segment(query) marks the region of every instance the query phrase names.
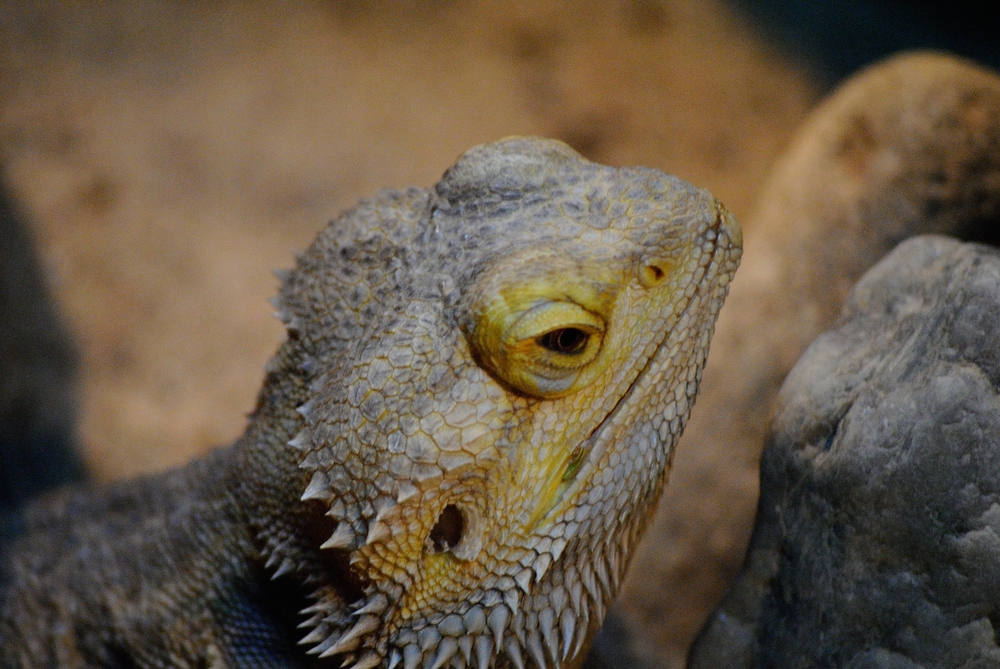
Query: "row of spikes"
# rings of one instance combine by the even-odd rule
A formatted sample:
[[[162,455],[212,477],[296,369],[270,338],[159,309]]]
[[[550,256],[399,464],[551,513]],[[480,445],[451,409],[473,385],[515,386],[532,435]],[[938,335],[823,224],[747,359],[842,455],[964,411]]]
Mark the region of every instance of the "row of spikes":
[[[581,570],[581,577],[564,576],[565,586],[558,586],[550,598],[553,608],[544,610],[537,616],[541,636],[529,633],[526,638],[526,648],[539,667],[544,667],[543,641],[557,665],[573,651],[574,656],[585,638],[586,620],[593,614],[596,620],[604,617],[604,601],[610,601],[618,589],[629,545],[635,533],[626,531],[620,541],[612,543],[614,547],[606,553],[583,556],[591,568]],[[302,644],[318,643],[311,652],[325,658],[340,653],[349,653],[359,646],[361,638],[378,628],[379,620],[375,615],[384,610],[387,603],[383,595],[378,595],[354,613],[362,618],[344,635],[331,634],[329,625],[320,624],[327,616],[320,612],[324,607],[308,609],[302,613],[317,613],[301,626],[314,630],[301,641]],[[428,656],[429,648],[437,650],[432,666],[436,669],[451,661],[452,665],[469,663],[473,647],[472,636],[465,641],[446,641],[462,631],[453,615],[441,623],[446,627],[443,644],[437,644],[432,632],[421,645],[408,644],[402,652],[397,650],[394,665],[409,659],[402,669],[411,669],[410,664]],[[323,547],[347,548],[353,543],[353,533],[349,523],[342,523]],[[525,639],[523,627],[518,625],[522,646],[511,640],[502,646],[515,665],[520,665],[519,658]],[[507,606],[495,607],[494,611],[518,611],[517,592],[504,592],[501,597]],[[476,656],[480,662],[493,656],[485,652],[487,641],[477,641]],[[370,662],[378,660],[383,656],[372,651],[356,662],[363,669]],[[314,500],[327,486],[310,484],[310,490],[302,497]],[[559,643],[553,630],[557,620],[562,631],[563,649],[561,656],[556,650]],[[503,626],[491,626],[495,638],[502,638]],[[528,594],[529,583],[517,577],[518,586]],[[470,615],[483,614],[482,609],[475,607]],[[462,652],[460,657],[452,647],[455,643]],[[494,650],[493,641],[488,639],[490,653]],[[572,611],[565,606],[569,600],[574,606]],[[379,539],[369,531],[369,540]],[[580,630],[573,645],[574,630]],[[584,626],[577,626],[580,618],[584,620]],[[328,498],[328,492],[322,492],[322,498]]]
[[[539,669],[557,666],[579,653],[586,638],[589,622],[603,619],[606,601],[610,601],[617,589],[622,570],[617,568],[624,551],[615,549],[607,561],[593,555],[592,568],[578,569],[571,567],[561,575],[563,583],[549,593],[535,598],[535,602],[542,605],[540,610],[525,612],[502,604],[494,607],[487,613],[482,607],[474,606],[461,617],[456,614],[449,615],[436,626],[422,629],[411,642],[389,651],[387,666],[391,669],[489,668],[502,651],[517,669],[524,669],[526,654]],[[386,655],[372,648],[362,652],[365,647],[374,644],[373,634],[380,626],[380,615],[387,609],[389,601],[385,595],[377,594],[365,602],[359,602],[351,615],[358,621],[342,635],[332,632],[327,622],[335,604],[321,601],[301,613],[314,616],[299,627],[314,629],[299,642],[304,645],[317,644],[308,652],[323,658],[338,654],[345,654],[344,667],[353,663],[352,669],[369,669],[383,662]]]

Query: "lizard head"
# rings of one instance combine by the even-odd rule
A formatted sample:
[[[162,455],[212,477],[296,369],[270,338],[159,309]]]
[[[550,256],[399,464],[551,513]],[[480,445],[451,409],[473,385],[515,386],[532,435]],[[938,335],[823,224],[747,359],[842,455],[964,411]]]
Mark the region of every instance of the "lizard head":
[[[320,581],[303,641],[319,656],[339,655],[359,669],[382,665],[400,669],[534,664],[558,666],[580,654],[615,594],[636,540],[665,480],[673,447],[693,403],[714,323],[741,254],[740,226],[710,194],[651,168],[608,168],[587,161],[560,142],[515,137],[468,151],[433,189],[383,193],[332,222],[287,276],[278,301],[305,389],[291,441],[303,478],[302,503],[320,504],[330,526],[313,550],[340,564],[351,587]],[[281,562],[281,545],[271,546],[272,562]]]

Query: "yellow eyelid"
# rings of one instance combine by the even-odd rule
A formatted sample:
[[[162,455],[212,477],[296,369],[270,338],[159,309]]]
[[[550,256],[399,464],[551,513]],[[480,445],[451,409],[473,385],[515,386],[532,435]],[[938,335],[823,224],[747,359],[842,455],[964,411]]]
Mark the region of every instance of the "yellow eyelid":
[[[554,399],[579,391],[599,375],[610,359],[605,344],[611,333],[611,318],[626,278],[627,268],[606,264],[582,264],[565,253],[554,249],[550,254],[531,253],[507,259],[503,267],[491,268],[478,277],[469,295],[470,318],[463,326],[472,354],[485,371],[513,391],[541,399]],[[576,337],[581,346],[563,350],[559,347]]]
[[[534,340],[543,335],[558,329],[577,328],[591,335],[599,335],[604,333],[606,327],[603,319],[572,302],[550,302],[546,301],[527,310],[505,331],[503,338],[504,344],[514,345],[527,340]]]
[[[508,381],[525,392],[542,397],[558,397],[572,391],[579,376],[597,357],[602,345],[605,323],[601,317],[572,302],[546,300],[532,306],[506,328],[501,344],[505,350],[498,370]],[[565,329],[578,329],[587,335],[583,349],[569,354],[548,349],[539,340],[546,333]]]

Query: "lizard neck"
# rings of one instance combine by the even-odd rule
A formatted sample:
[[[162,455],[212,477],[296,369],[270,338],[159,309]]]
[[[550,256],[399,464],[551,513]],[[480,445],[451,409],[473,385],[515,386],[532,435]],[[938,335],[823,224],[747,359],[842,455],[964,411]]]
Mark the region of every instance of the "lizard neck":
[[[303,365],[308,356],[294,339],[290,339],[279,350],[268,366],[268,373],[246,432],[237,444],[231,472],[232,491],[267,578],[288,579],[301,587],[335,582],[342,589],[349,579],[347,565],[339,563],[318,548],[333,532],[336,523],[326,515],[327,506],[315,500],[301,500],[311,474],[298,466],[303,455],[290,443],[303,426],[304,420],[298,410],[308,399],[309,364]]]

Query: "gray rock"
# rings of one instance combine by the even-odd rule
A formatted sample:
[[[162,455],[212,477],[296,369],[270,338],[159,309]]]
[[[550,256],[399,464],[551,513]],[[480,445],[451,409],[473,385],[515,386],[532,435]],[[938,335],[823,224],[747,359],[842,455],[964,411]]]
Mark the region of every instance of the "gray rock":
[[[749,667],[846,667],[852,669],[887,669],[1000,667],[997,631],[1000,627],[1000,250],[938,237],[921,237],[904,243],[863,277],[851,294],[840,322],[809,347],[781,388],[772,434],[761,464],[761,496],[751,546],[741,575],[699,636],[690,656],[689,669]]]

